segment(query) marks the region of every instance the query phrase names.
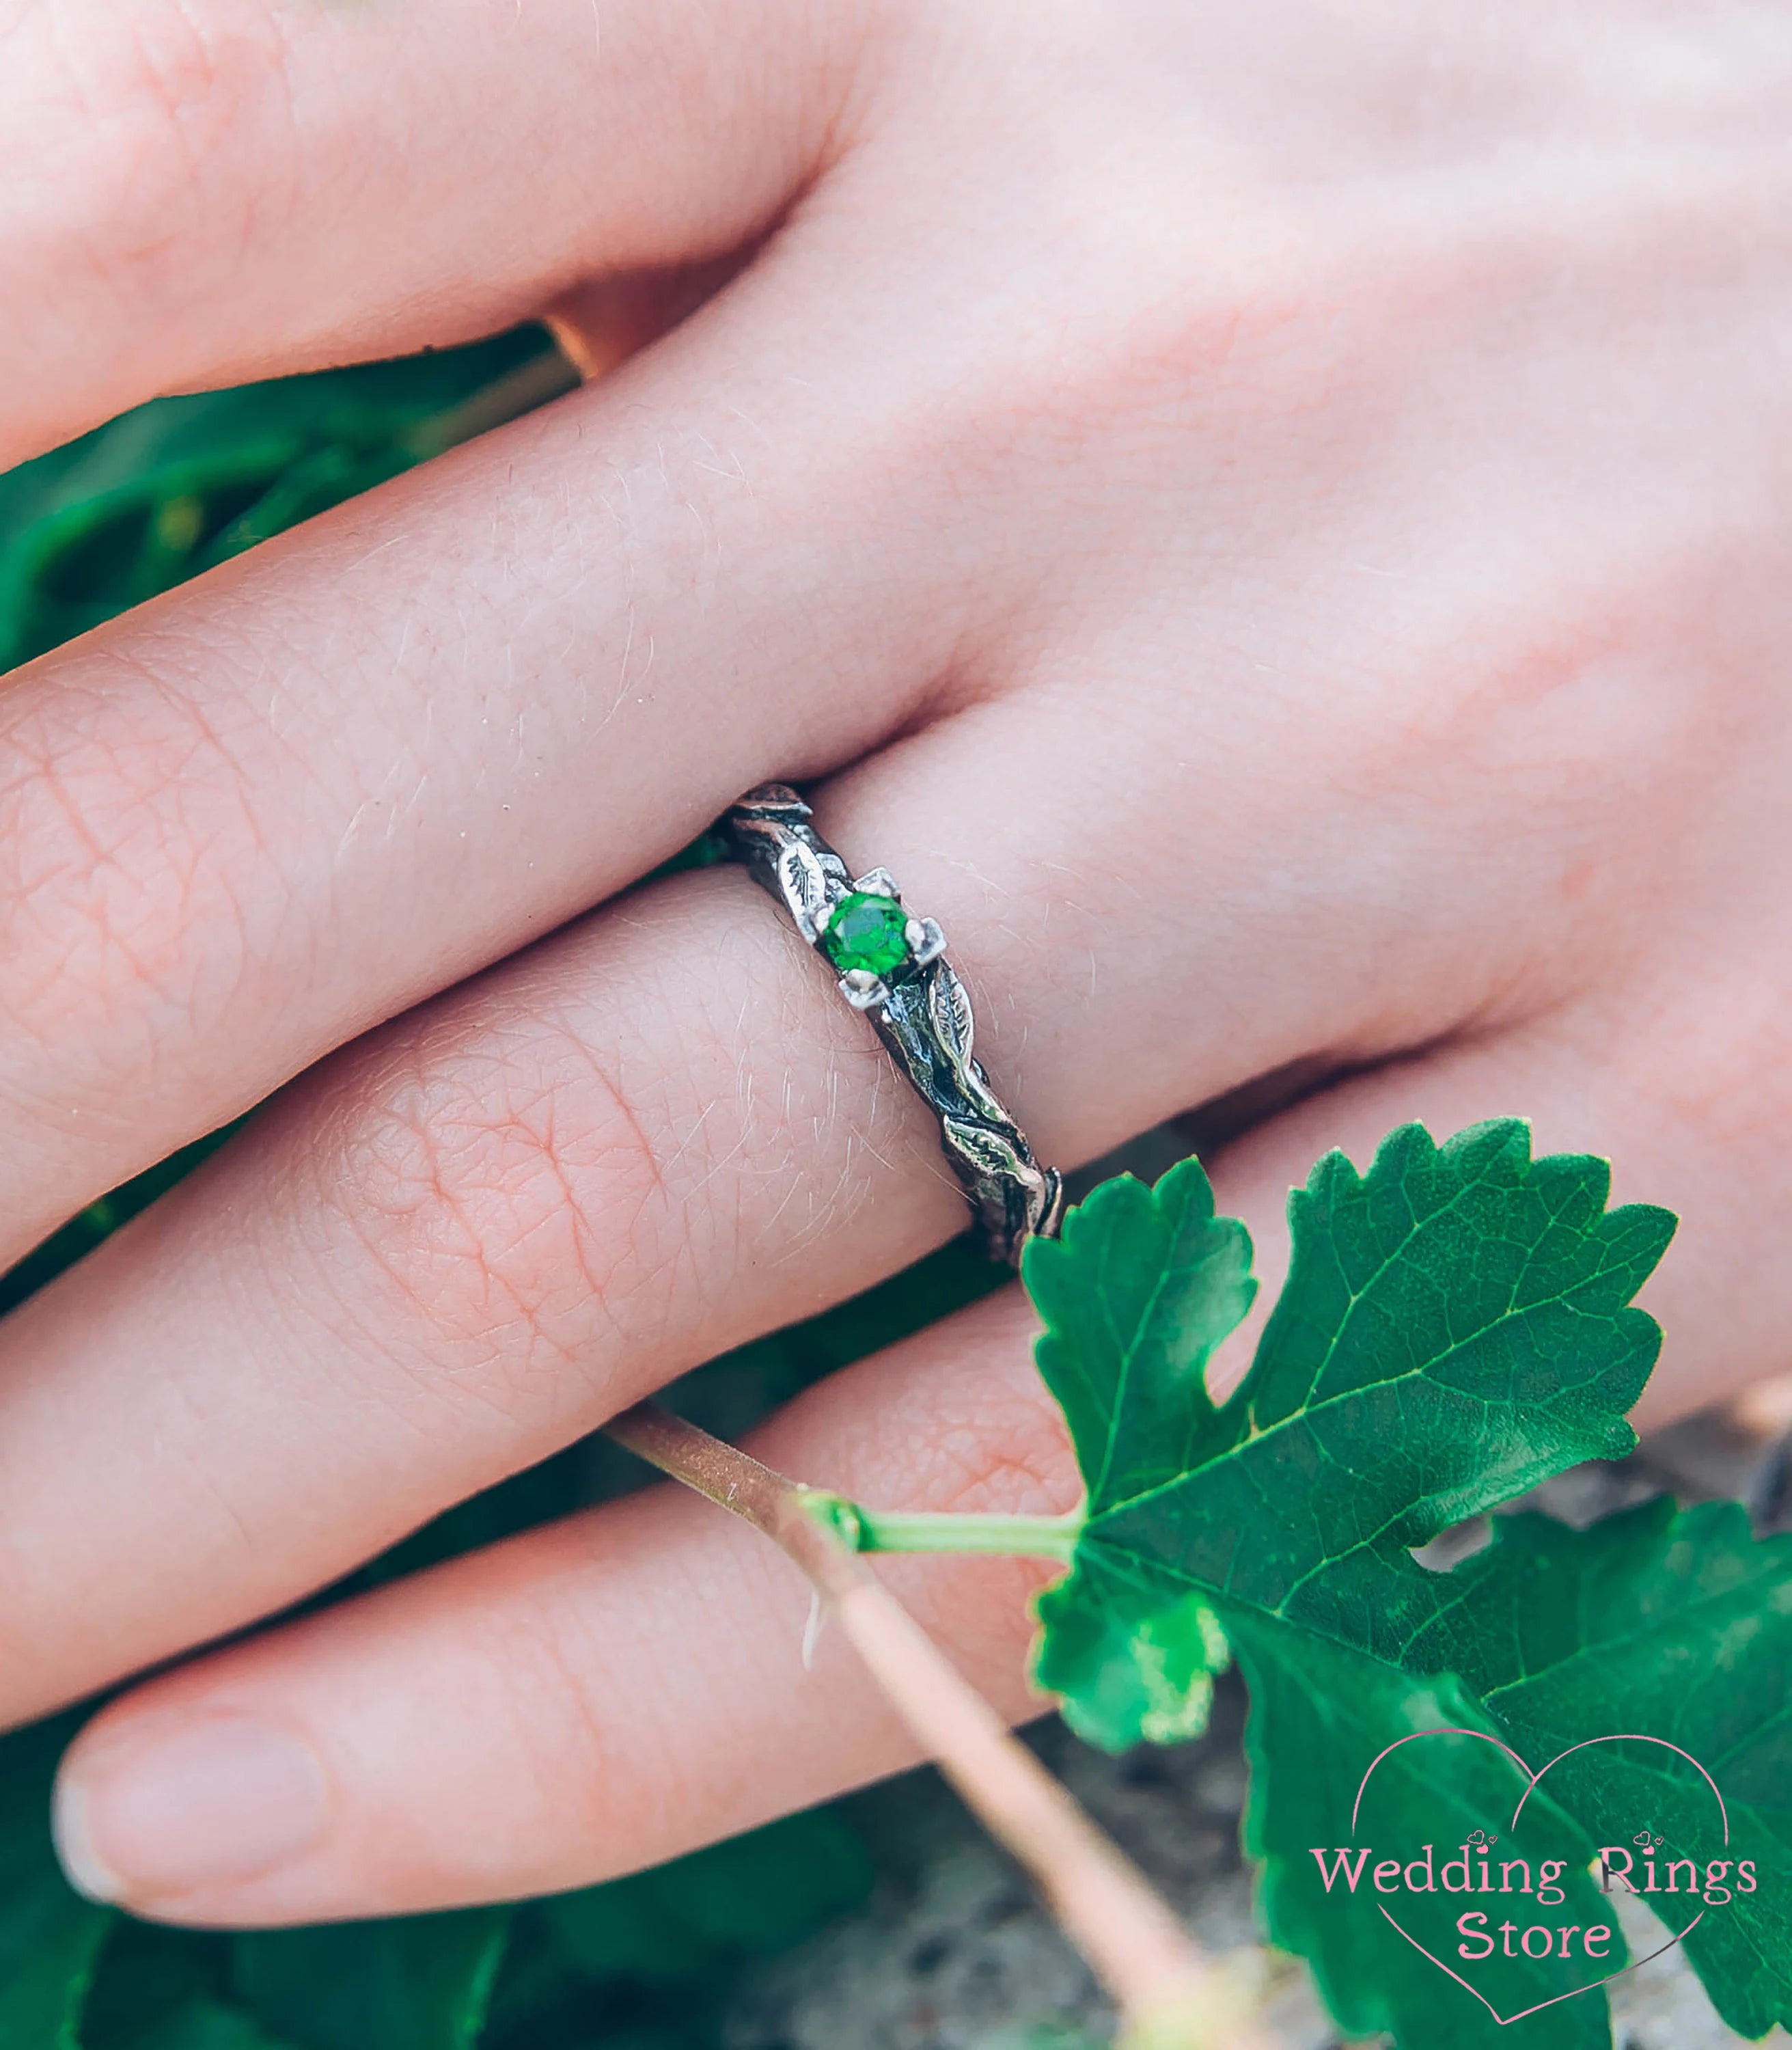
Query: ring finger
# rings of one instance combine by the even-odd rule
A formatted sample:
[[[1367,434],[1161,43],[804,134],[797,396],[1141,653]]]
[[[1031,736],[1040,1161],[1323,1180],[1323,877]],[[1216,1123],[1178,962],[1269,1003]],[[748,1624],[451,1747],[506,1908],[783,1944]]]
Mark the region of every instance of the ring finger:
[[[4,1712],[25,1714],[247,1620],[329,1580],[460,1497],[543,1456],[706,1356],[854,1292],[947,1236],[963,1218],[929,1117],[895,1078],[872,1035],[741,875],[707,871],[646,890],[374,1035],[303,1080],[175,1195],[31,1303],[0,1330],[0,1490],[14,1536],[0,1581],[0,1631],[17,1647]],[[1165,955],[1149,918],[1186,875],[1182,849],[1157,832],[1179,779],[1157,746],[1112,750],[1132,795],[1089,860],[1090,816],[1069,797],[1081,707],[1039,691],[977,705],[888,750],[828,793],[823,824],[856,857],[888,859],[918,910],[941,916],[984,1010],[981,1050],[1045,1159],[1071,1165],[1175,1112],[1302,1056],[1350,1062],[1436,1037],[1484,992],[1459,974],[1451,948],[1408,941],[1399,1004],[1390,1007],[1381,965],[1395,933],[1424,929],[1426,888],[1461,909],[1463,880],[1429,873],[1352,923],[1350,953],[1323,980],[1302,968],[1329,949],[1362,883],[1348,862],[1311,863],[1299,894],[1261,859],[1268,819],[1238,818],[1236,870],[1223,867],[1204,932],[1182,905],[1182,947]],[[1204,973],[1273,901],[1290,968],[1243,1022],[1213,1005]],[[1476,928],[1487,974],[1501,972],[1493,910]],[[156,1561],[155,1600],[144,1602],[133,1563]],[[1225,844],[1218,797],[1204,824]]]

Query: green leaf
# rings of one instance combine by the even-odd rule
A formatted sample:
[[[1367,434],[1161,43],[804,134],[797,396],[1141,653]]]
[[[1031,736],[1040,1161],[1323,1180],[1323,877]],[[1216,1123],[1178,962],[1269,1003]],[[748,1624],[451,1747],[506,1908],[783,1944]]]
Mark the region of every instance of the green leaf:
[[[1254,1295],[1249,1238],[1241,1222],[1215,1218],[1211,1186],[1197,1160],[1173,1167],[1152,1190],[1127,1175],[1104,1183],[1067,1216],[1060,1239],[1030,1241],[1023,1257],[1026,1285],[1046,1327],[1035,1353],[1041,1373],[1065,1413],[1093,1517],[1186,1471],[1214,1417],[1203,1377],[1212,1353],[1244,1317]],[[1082,1545],[1069,1575],[1038,1599],[1042,1631],[1033,1661],[1035,1684],[1062,1697],[1065,1718],[1086,1740],[1116,1751],[1143,1737],[1163,1743],[1197,1736],[1205,1726],[1213,1674],[1225,1666],[1228,1649],[1211,1605],[1198,1590],[1166,1590],[1161,1577]]]
[[[1155,1580],[1128,1577],[1097,1557],[1078,1559],[1069,1574],[1037,1596],[1034,1606],[1042,1628],[1033,1655],[1031,1676],[1035,1686],[1059,1697],[1065,1721],[1085,1740],[1111,1752],[1120,1752],[1141,1740],[1160,1744],[1188,1740],[1202,1734],[1207,1724],[1214,1677],[1229,1662],[1229,1642],[1216,1612],[1198,1592],[1167,1597]]]
[[[1030,1245],[1023,1272],[1044,1321],[1041,1369],[1065,1407],[1091,1502],[1070,1578],[1040,1604],[1044,1635],[1036,1670],[1071,1678],[1066,1713],[1110,1747],[1146,1733],[1093,1701],[1088,1649],[1110,1613],[1115,1643],[1136,1636],[1151,1591],[1209,1630],[1194,1604],[1279,1618],[1394,1661],[1434,1617],[1443,1578],[1417,1566],[1408,1549],[1583,1459],[1619,1456],[1635,1443],[1625,1418],[1652,1368],[1660,1332],[1630,1301],[1668,1244],[1672,1215],[1643,1205],[1606,1211],[1609,1170],[1588,1156],[1531,1157],[1525,1126],[1504,1120],[1473,1127],[1439,1148],[1416,1124],[1391,1134],[1365,1175],[1334,1152],[1290,1198],[1291,1271],[1247,1377],[1224,1406],[1210,1403],[1198,1371],[1246,1302],[1240,1226],[1217,1227],[1199,1166],[1185,1162],[1149,1194],[1126,1180],[1107,1185],[1068,1220],[1062,1245]]]
[[[1681,1512],[1666,1499],[1645,1503],[1580,1531],[1534,1514],[1497,1519],[1493,1544],[1460,1563],[1449,1578],[1452,1600],[1408,1654],[1410,1662],[1453,1665],[1475,1689],[1503,1733],[1537,1770],[1572,1746],[1632,1730],[1679,1745],[1714,1779],[1728,1813],[1730,1844],[1721,1845],[1711,1792],[1697,1771],[1656,1746],[1597,1746],[1566,1759],[1548,1778],[1600,1844],[1626,1845],[1645,1822],[1706,1869],[1711,1857],[1755,1862],[1758,1889],[1712,1904],[1686,1939],[1686,1950],[1725,2021],[1747,2037],[1792,2022],[1792,1534],[1756,1541],[1739,1505],[1707,1502]],[[1643,1896],[1676,1929],[1685,1922],[1683,1895]]]
[[[652,1983],[670,1983],[701,1976],[717,1961],[717,1947],[677,1921],[634,1876],[551,1897],[540,1903],[540,1912],[563,1964],[585,1978],[600,1980],[617,1977],[638,1978]]]
[[[1390,1744],[1421,1731],[1494,1732],[1484,1709],[1452,1679],[1416,1680],[1377,1659],[1288,1627],[1244,1614],[1234,1619],[1235,1643],[1252,1694],[1246,1745],[1252,1778],[1244,1828],[1245,1850],[1263,1861],[1258,1904],[1272,1941],[1307,1959],[1339,2029],[1351,2038],[1389,2033],[1415,2050],[1609,2050],[1611,2033],[1606,1995],[1589,1988],[1626,1955],[1615,1918],[1584,1870],[1591,1848],[1575,1824],[1539,1794],[1525,1803],[1525,1832],[1514,1841],[1509,1821],[1526,1780],[1500,1748],[1475,1736],[1428,1735],[1382,1757],[1366,1787],[1357,1828],[1351,1821],[1366,1767]],[[1557,1858],[1562,1902],[1545,1905],[1521,1894],[1407,1892],[1387,1865],[1409,1872],[1429,1846],[1435,1854],[1416,1879],[1442,1881],[1451,1858],[1478,1828],[1502,1838],[1494,1857],[1523,1859],[1533,1888],[1541,1888],[1545,1858]],[[1562,1928],[1609,1930],[1607,1964],[1557,1955]],[[1481,1955],[1480,1941],[1521,1943],[1526,1928],[1549,1928],[1556,1937],[1547,1959]],[[1459,1931],[1455,1920],[1464,1911],[1486,1914],[1478,1929]],[[1506,2023],[1444,1971],[1444,1965],[1462,1974]],[[1493,1934],[1508,1917],[1515,1927],[1510,1940]]]
[[[763,1955],[787,1948],[837,1916],[862,1904],[871,1889],[873,1870],[860,1839],[841,1817],[824,1808],[784,1818],[753,1832],[715,1845],[641,1875],[644,1881],[680,1922],[718,1945]]]
[[[0,2044],[8,2050],[76,2050],[80,2016],[105,1936],[116,1917],[74,1893],[63,1878],[52,1846],[48,1826],[49,1791],[57,1756],[72,1727],[65,1717],[10,1736],[0,1743]]]
[[[573,377],[536,327],[464,348],[154,401],[0,477],[0,670],[31,657],[299,521],[379,483],[453,442],[570,387]]]
[[[79,2029],[82,2050],[140,2050],[140,2039],[182,2013],[220,2003],[227,1980],[232,1939],[222,1933],[181,1929],[144,1922],[123,1914],[115,1918],[85,2001]]]
[[[1026,1286],[1046,1327],[1035,1351],[1039,1370],[1065,1413],[1093,1516],[1141,1496],[1190,1470],[1214,1418],[1203,1378],[1211,1354],[1245,1316],[1255,1294],[1249,1234],[1238,1220],[1215,1218],[1212,1187],[1197,1159],[1175,1165],[1152,1190],[1126,1174],[1104,1183],[1066,1217],[1060,1239],[1034,1239],[1023,1256]]]
[[[824,1809],[797,1814],[625,1878],[543,1901],[543,1913],[563,1953],[581,1971],[594,1978],[625,1974],[652,1980],[673,1980],[699,1975],[728,1955],[767,1954],[786,1948],[867,1898],[873,1880],[872,1866],[857,1836],[839,1815]]]
[[[1473,1128],[1439,1147],[1416,1125],[1391,1134],[1365,1175],[1334,1153],[1291,1197],[1290,1274],[1242,1384],[1223,1405],[1207,1396],[1206,1366],[1249,1303],[1249,1249],[1241,1226],[1215,1218],[1205,1175],[1188,1161],[1149,1191],[1129,1179],[1105,1185],[1068,1218],[1062,1242],[1029,1247],[1023,1275],[1045,1325],[1038,1364],[1065,1411],[1088,1496],[1069,1575],[1041,1596],[1034,1673],[1081,1732],[1110,1749],[1198,1729],[1229,1637],[1243,1650],[1252,1689],[1256,1769],[1249,1845],[1264,1858],[1263,1899],[1275,1938],[1311,1958],[1342,2024],[1352,2033],[1392,2030],[1405,2046],[1510,2040],[1493,2016],[1374,1908],[1366,1920],[1315,1897],[1314,1844],[1334,1845],[1365,1765],[1404,1733],[1443,1724],[1494,1734],[1489,1709],[1446,1670],[1467,1658],[1451,1632],[1463,1584],[1420,1567],[1411,1549],[1581,1460],[1621,1456],[1635,1443],[1625,1418],[1652,1368],[1660,1333],[1630,1300],[1666,1247],[1674,1220],[1646,1206],[1607,1211],[1608,1169],[1589,1156],[1532,1157],[1525,1127],[1510,1120]],[[1438,1774],[1401,1749],[1381,1772],[1376,1792],[1389,1827],[1420,1843],[1498,1824],[1524,1783],[1510,1761],[1489,1744],[1457,1738],[1464,1756]],[[1549,2050],[1609,2041],[1602,1995],[1550,2004],[1514,2027]],[[1513,1989],[1498,2004],[1513,2013],[1528,1976],[1546,2001],[1568,1963],[1495,1959]],[[1585,1847],[1548,1795],[1537,1794],[1526,1824]],[[1584,1927],[1599,1903],[1584,1872],[1572,1881]],[[1458,1939],[1440,1926],[1429,1948]]]
[[[497,1908],[349,1924],[252,1932],[238,1938],[235,1947],[236,1991],[263,2027],[305,2050],[464,2050],[478,2040],[513,1911]]]
[[[267,2032],[255,2019],[243,2009],[202,1995],[195,1995],[128,2038],[128,2050],[294,2050],[290,2044]]]

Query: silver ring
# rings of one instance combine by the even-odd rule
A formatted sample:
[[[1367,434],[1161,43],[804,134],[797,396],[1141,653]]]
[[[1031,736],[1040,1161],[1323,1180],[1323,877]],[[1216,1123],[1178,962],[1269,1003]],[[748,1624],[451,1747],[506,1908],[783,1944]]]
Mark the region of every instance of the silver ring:
[[[968,993],[945,957],[945,937],[936,920],[910,915],[890,873],[879,867],[854,879],[843,860],[812,828],[811,809],[793,789],[774,782],[748,792],[726,815],[721,828],[730,853],[786,910],[803,938],[836,968],[841,995],[869,1019],[906,1076],[940,1121],[942,1150],[964,1190],[991,1257],[1015,1265],[1029,1237],[1056,1235],[1062,1211],[1062,1177],[1038,1163],[1017,1123],[994,1094],[972,1051],[974,1023]]]

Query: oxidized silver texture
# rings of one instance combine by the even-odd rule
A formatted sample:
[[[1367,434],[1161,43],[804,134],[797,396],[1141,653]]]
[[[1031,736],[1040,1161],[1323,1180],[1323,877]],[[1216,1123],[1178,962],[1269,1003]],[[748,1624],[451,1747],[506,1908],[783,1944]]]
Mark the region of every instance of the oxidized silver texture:
[[[939,1119],[943,1152],[964,1190],[976,1222],[991,1257],[1015,1265],[1028,1237],[1056,1235],[1062,1211],[1062,1177],[1038,1163],[1019,1125],[995,1095],[972,1052],[974,1026],[968,995],[944,956],[945,937],[936,921],[910,918],[906,930],[910,956],[903,972],[886,980],[855,969],[839,979],[842,995],[866,1014],[910,1082]],[[785,909],[806,942],[819,949],[821,927],[842,899],[855,890],[901,898],[889,872],[876,868],[854,879],[843,859],[812,829],[810,807],[789,786],[769,783],[749,792],[727,814],[722,827],[733,855]]]

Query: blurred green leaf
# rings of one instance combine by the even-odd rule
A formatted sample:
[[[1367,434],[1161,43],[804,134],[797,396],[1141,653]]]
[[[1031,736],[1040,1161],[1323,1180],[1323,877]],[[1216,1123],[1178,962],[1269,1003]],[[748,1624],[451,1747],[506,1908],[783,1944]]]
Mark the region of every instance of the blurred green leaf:
[[[236,1939],[235,1988],[246,2008],[267,2029],[305,2050],[466,2050],[478,2040],[514,1911],[503,1907],[372,1922],[252,1932]]]
[[[625,1972],[658,1980],[699,1975],[730,1954],[765,1954],[787,1947],[866,1899],[875,1876],[862,1842],[840,1816],[823,1808],[793,1816],[629,1877],[550,1900],[541,1905],[548,1926],[567,1958],[581,1970],[597,1978]]]
[[[10,1270],[0,1275],[0,1315],[9,1311],[86,1254],[191,1171],[238,1128],[234,1124],[184,1148],[87,1207]]]
[[[715,1962],[715,1949],[668,1916],[637,1876],[552,1897],[541,1903],[541,1912],[563,1965],[593,1979],[634,1975],[652,1981],[676,1981],[701,1975]]]
[[[200,1994],[180,2005],[129,2038],[129,2050],[294,2050],[288,2042],[270,2034],[243,2009]]]
[[[11,667],[394,475],[460,439],[571,385],[572,375],[540,329],[531,327],[462,349],[154,402],[0,477],[0,670]]]
[[[47,1808],[56,1760],[71,1728],[66,1718],[59,1718],[0,1740],[0,2044],[7,2050],[75,2050],[80,2009],[113,1915],[74,1894],[62,1877],[49,1838]]]
[[[220,2004],[228,1984],[231,1938],[221,1933],[181,1930],[120,1916],[114,1919],[85,2003],[80,2029],[83,2050],[140,2050],[142,2037],[183,2014]]]
[[[670,1916],[715,1945],[763,1954],[785,1949],[836,1916],[863,1903],[874,1882],[872,1867],[859,1838],[840,1816],[826,1808],[783,1818],[750,1834],[711,1846],[640,1875],[641,1883]]]

